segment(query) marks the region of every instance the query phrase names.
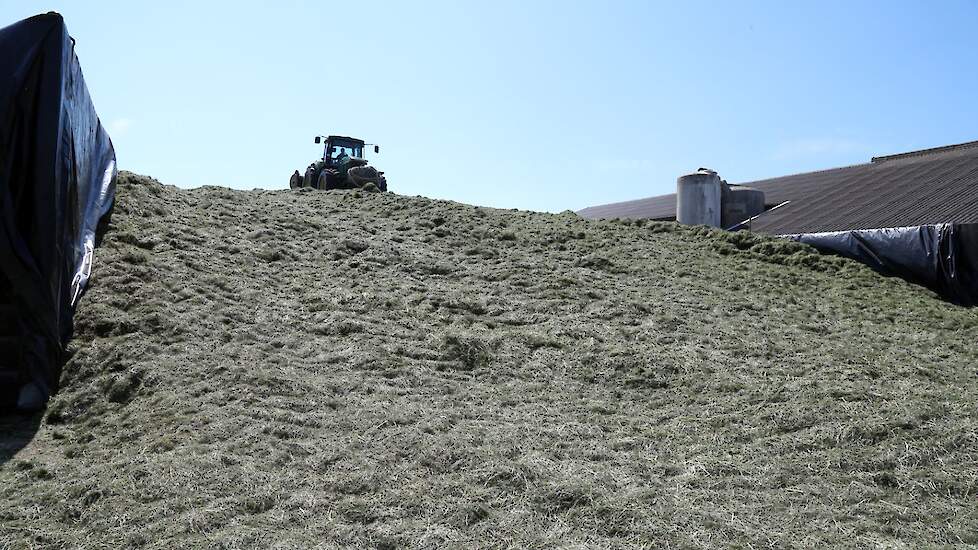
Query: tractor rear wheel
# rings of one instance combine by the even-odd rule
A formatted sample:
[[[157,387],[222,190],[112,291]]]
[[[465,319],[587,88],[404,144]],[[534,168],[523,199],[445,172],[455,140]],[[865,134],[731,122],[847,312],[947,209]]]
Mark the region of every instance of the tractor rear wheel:
[[[383,178],[376,169],[370,166],[360,166],[348,169],[348,176],[355,188],[361,188],[369,183],[373,183],[378,189],[383,190],[385,186],[382,187]]]
[[[338,189],[341,188],[342,177],[336,169],[328,168],[322,170],[319,176],[316,188],[322,190]]]
[[[291,189],[297,189],[302,187],[303,180],[303,176],[296,170],[291,177],[289,183]]]

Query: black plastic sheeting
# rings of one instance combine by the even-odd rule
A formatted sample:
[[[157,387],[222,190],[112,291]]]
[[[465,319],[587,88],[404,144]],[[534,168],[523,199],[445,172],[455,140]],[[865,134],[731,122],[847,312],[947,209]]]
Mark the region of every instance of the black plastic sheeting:
[[[949,301],[966,306],[978,306],[978,224],[938,224],[909,227],[788,235],[782,237],[809,244],[822,251],[831,252],[863,262],[879,272],[900,277],[933,290]]]
[[[73,310],[87,283],[91,270],[97,233],[108,220],[115,197],[116,158],[112,143],[97,117],[74,50],[74,43],[60,14],[50,13],[23,20],[0,30],[0,222],[0,286],[20,318],[6,322],[21,333],[19,366],[6,365],[0,381],[0,405],[7,405],[19,386],[33,381],[47,397],[57,389],[65,346],[71,335]]]

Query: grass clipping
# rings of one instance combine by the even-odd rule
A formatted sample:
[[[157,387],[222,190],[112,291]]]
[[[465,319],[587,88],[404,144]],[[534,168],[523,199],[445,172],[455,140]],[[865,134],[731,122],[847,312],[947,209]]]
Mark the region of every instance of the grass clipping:
[[[0,547],[373,548],[919,547],[978,544],[977,313],[941,302],[926,290],[794,243],[673,224],[583,220],[575,216],[486,209],[388,193],[179,189],[123,172],[113,226],[98,254],[92,286],[81,304],[62,386],[32,440],[0,457]]]

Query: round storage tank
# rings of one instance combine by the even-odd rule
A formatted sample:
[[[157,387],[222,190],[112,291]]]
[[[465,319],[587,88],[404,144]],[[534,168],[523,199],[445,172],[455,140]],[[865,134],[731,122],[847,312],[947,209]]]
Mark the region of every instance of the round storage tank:
[[[764,192],[753,188],[740,186],[728,186],[723,195],[722,202],[721,225],[724,229],[728,229],[735,225],[763,212],[765,208],[765,197]]]
[[[721,182],[719,176],[713,170],[701,169],[697,172],[679,177],[677,181],[677,222],[685,224],[695,224],[721,227]]]

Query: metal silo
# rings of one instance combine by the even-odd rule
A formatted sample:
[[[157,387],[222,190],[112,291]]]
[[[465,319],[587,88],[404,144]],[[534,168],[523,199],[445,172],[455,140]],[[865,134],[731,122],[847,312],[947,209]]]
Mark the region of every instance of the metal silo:
[[[721,221],[721,227],[727,229],[763,212],[765,208],[765,196],[763,191],[745,186],[730,185],[725,187],[722,194]]]
[[[679,177],[677,181],[677,222],[685,224],[696,224],[721,227],[721,200],[722,186],[720,178],[715,171],[701,168],[697,172]]]

